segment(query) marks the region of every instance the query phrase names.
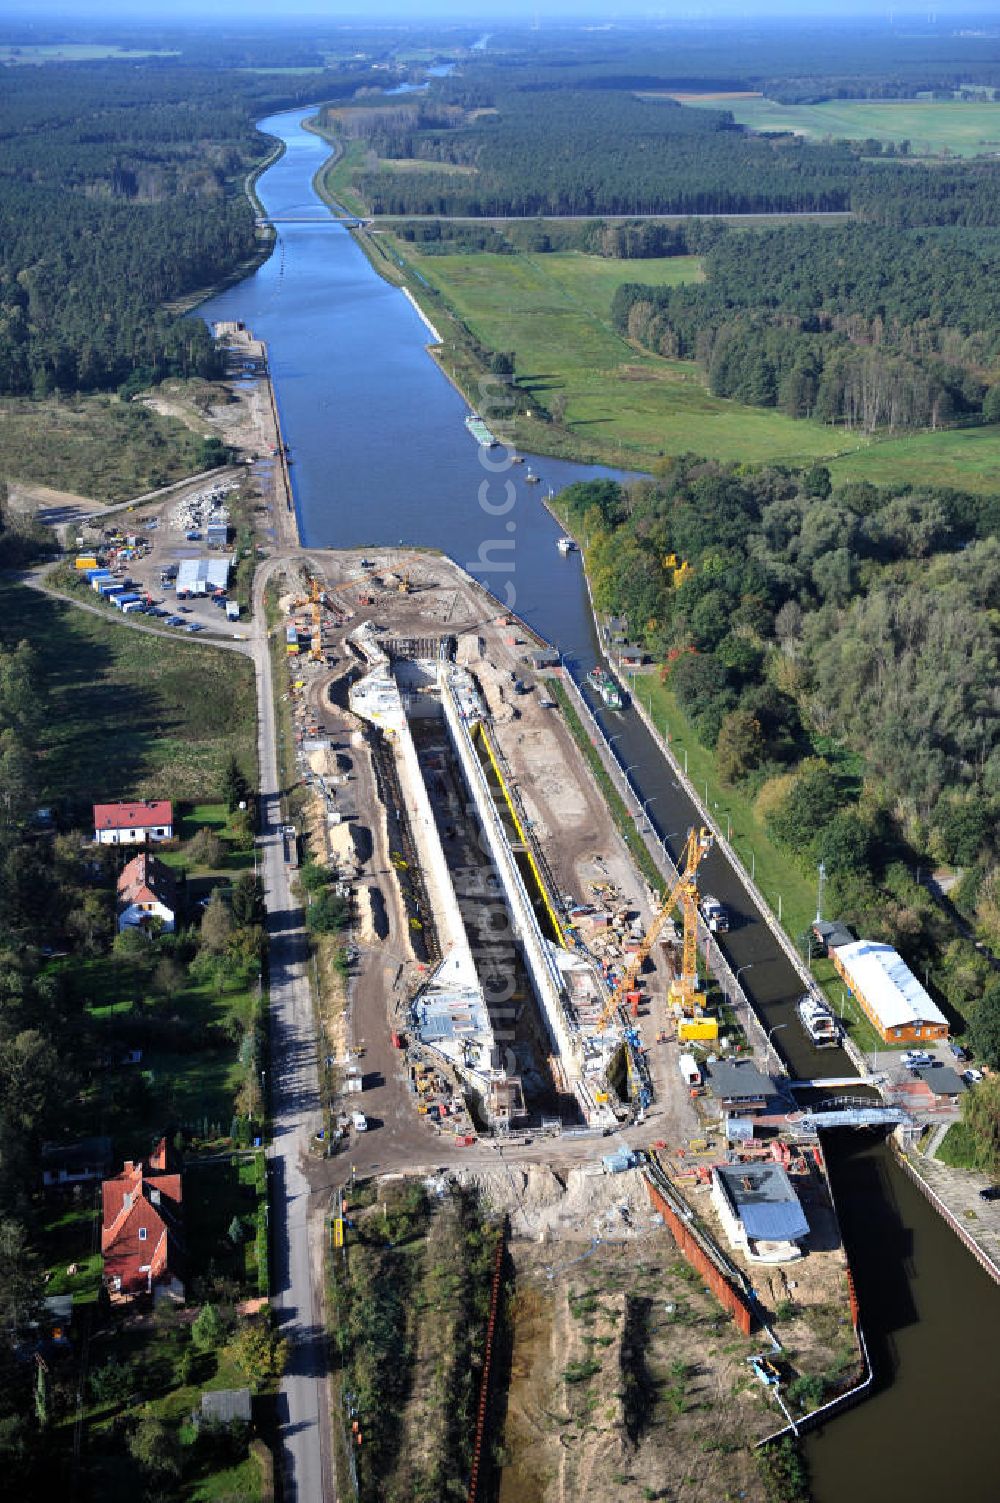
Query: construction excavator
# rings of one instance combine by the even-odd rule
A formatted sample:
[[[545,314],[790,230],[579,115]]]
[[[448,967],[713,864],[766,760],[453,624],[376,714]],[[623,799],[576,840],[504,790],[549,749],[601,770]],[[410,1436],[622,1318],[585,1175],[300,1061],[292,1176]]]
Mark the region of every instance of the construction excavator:
[[[698,890],[697,872],[701,862],[712,848],[713,838],[709,830],[690,828],[685,847],[683,869],[652,922],[642,942],[613,991],[596,1026],[600,1032],[610,1025],[627,996],[632,993],[632,1015],[637,1016],[639,995],[634,987],[643,966],[676,906],[680,906],[683,917],[683,940],[681,972],[671,983],[668,995],[671,1003],[678,1007],[685,1017],[694,1017],[698,1008],[697,947]]]

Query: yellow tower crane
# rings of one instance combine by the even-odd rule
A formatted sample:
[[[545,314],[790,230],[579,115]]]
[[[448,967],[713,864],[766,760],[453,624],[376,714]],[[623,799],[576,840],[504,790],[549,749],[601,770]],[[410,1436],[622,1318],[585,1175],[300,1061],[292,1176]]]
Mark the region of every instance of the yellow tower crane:
[[[697,869],[712,847],[713,837],[705,827],[696,830],[693,826],[688,833],[682,871],[651,924],[640,946],[614,990],[597,1024],[597,1028],[602,1031],[610,1024],[628,992],[632,990],[644,964],[676,905],[681,907],[683,918],[683,945],[681,974],[671,984],[669,995],[689,1015],[694,1011],[697,988]]]
[[[310,580],[310,600],[312,620],[312,636],[310,654],[313,660],[321,661],[323,657],[322,636],[322,613],[321,602],[322,588],[318,579],[314,575]]]

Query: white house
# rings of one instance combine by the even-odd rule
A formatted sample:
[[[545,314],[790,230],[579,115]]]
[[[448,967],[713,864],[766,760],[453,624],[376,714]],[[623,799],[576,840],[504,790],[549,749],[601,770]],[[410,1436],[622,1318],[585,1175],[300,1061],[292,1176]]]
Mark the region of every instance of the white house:
[[[174,932],[176,908],[175,884],[172,872],[152,854],[142,853],[131,859],[123,869],[118,882],[118,928],[120,933],[130,927],[148,927],[153,920],[159,920],[165,932]]]
[[[801,1241],[808,1236],[809,1226],[795,1191],[785,1170],[776,1163],[717,1165],[712,1172],[711,1198],[731,1246],[744,1252],[750,1262],[781,1263],[795,1260],[802,1256]]]
[[[171,801],[165,800],[109,804],[98,804],[93,806],[95,842],[106,844],[142,844],[148,841],[173,839],[173,814]]]

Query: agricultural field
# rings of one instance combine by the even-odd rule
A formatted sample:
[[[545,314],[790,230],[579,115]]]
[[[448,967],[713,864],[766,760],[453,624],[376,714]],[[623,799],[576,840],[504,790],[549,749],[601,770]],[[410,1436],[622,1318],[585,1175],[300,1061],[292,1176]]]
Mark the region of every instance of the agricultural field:
[[[160,58],[180,56],[177,50],[124,48],[117,45],[109,45],[82,43],[58,43],[54,44],[29,44],[0,46],[0,65],[40,65],[48,63],[78,63],[85,62],[131,60],[153,57]]]
[[[216,797],[231,752],[248,769],[255,768],[255,691],[251,664],[238,654],[140,633],[4,580],[0,584],[0,639],[8,647],[28,637],[36,652],[50,715],[38,734],[42,746],[40,784],[46,798],[86,807],[97,797],[161,797],[199,799]]]
[[[19,484],[53,487],[102,502],[118,502],[171,483],[204,468],[203,460],[204,438],[176,417],[161,415],[147,406],[104,395],[77,395],[71,397],[5,398],[0,402],[0,476],[11,488]]]
[[[626,279],[653,285],[675,285],[701,277],[700,258],[682,257],[622,262],[579,253],[423,255],[407,243],[393,241],[402,256],[488,348],[515,350],[519,385],[539,398],[587,452],[637,463],[692,450],[722,460],[798,462],[831,455],[843,446],[844,436],[818,424],[790,419],[779,413],[715,398],[708,393],[694,365],[639,353],[613,329],[609,313],[614,289]],[[436,302],[426,300],[432,319]]]
[[[815,104],[783,105],[757,95],[708,95],[678,96],[686,105],[729,109],[738,122],[761,131],[790,131],[818,141],[826,137],[863,140],[869,138],[897,144],[909,140],[912,154],[926,155],[952,154],[965,157],[1000,151],[1000,102],[945,100],[828,100]]]

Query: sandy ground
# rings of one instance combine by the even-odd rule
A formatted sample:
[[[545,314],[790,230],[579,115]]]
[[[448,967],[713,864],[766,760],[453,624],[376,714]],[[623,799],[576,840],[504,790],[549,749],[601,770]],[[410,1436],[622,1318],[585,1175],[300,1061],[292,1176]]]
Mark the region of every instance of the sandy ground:
[[[561,1176],[540,1168],[465,1175],[490,1204],[510,1208],[513,1288],[509,1306],[511,1338],[505,1408],[499,1419],[502,1451],[501,1503],[567,1503],[612,1497],[633,1503],[652,1497],[708,1503],[727,1497],[758,1503],[765,1496],[748,1444],[775,1428],[775,1411],[749,1372],[745,1358],[761,1344],[741,1337],[677,1255],[670,1237],[654,1218],[639,1174],[610,1177],[580,1169]]]
[[[102,508],[104,504],[92,498],[28,482],[14,481],[9,485],[8,502],[11,510],[22,514],[37,515],[40,521],[51,526],[58,526],[75,521]]]

